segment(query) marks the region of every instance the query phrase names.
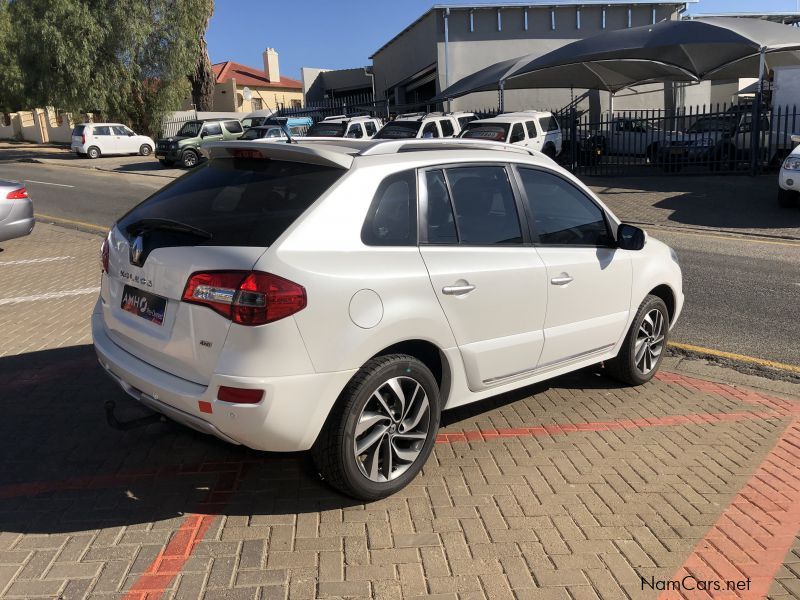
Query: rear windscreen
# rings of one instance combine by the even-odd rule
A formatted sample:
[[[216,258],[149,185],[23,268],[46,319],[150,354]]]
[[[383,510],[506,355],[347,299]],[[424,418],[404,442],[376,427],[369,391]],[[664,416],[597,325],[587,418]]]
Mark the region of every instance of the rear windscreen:
[[[81,136],[83,133],[85,129],[85,125],[76,125],[72,131],[72,136]]]
[[[498,123],[494,124],[475,122],[471,122],[465,128],[460,137],[465,138],[481,139],[501,142],[505,142],[507,138],[510,124]]]
[[[393,121],[384,126],[376,135],[375,138],[380,139],[402,139],[415,138],[421,125],[420,121]]]
[[[322,122],[314,125],[309,128],[307,134],[308,137],[343,137],[345,132],[346,124],[342,123],[328,123]]]
[[[173,182],[134,208],[118,222],[119,229],[125,233],[128,227],[143,219],[166,219],[204,230],[212,235],[211,239],[198,238],[192,241],[195,245],[267,247],[271,245],[300,215],[344,174],[345,170],[309,164],[262,159],[231,158],[213,160]]]

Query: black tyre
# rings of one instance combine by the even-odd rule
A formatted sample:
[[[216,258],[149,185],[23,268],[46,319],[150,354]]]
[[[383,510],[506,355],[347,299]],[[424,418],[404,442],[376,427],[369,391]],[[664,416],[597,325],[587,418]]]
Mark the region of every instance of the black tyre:
[[[429,369],[416,358],[401,353],[372,358],[354,376],[343,391],[316,442],[312,452],[316,467],[324,480],[344,493],[360,500],[371,501],[391,495],[406,486],[418,473],[428,458],[434,445],[440,422],[440,400],[437,382]]]
[[[173,160],[163,159],[159,159],[159,161],[161,165],[166,167],[170,167],[174,166],[174,162]]]
[[[149,156],[152,152],[152,147],[148,144],[143,144],[140,148],[138,153],[142,156]]]
[[[797,192],[790,190],[786,190],[779,188],[778,193],[778,202],[780,207],[785,208],[792,208],[800,206],[800,197]]]
[[[181,165],[185,168],[192,168],[196,166],[199,161],[199,157],[197,153],[193,150],[189,149],[189,150],[184,151],[181,157]]]
[[[649,381],[656,373],[662,361],[668,338],[670,320],[667,308],[663,300],[655,295],[648,295],[641,304],[627,334],[617,357],[606,363],[606,372],[613,378],[630,385],[640,385]]]
[[[96,159],[100,157],[101,153],[99,148],[95,146],[92,146],[87,149],[87,156],[91,159]]]
[[[552,144],[547,144],[543,149],[543,154],[544,154],[549,158],[554,160],[556,156],[556,150],[554,145]]]

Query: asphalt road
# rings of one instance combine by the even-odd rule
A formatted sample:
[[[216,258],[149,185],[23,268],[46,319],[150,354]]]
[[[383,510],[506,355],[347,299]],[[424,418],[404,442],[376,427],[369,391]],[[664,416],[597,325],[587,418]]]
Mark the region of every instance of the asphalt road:
[[[674,332],[673,341],[800,366],[800,320],[796,316],[800,299],[800,243],[760,239],[752,236],[727,236],[679,231],[674,229],[650,228],[649,233],[676,248],[683,269],[686,300],[683,314]],[[169,181],[163,178],[25,163],[2,163],[0,167],[0,177],[25,180],[35,204],[36,214],[95,225],[95,228],[76,226],[98,232],[110,226],[118,217]]]

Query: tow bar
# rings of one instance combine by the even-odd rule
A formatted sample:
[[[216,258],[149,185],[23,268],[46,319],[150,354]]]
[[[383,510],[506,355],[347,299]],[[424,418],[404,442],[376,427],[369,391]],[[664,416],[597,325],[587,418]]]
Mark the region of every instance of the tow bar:
[[[104,405],[108,425],[113,428],[122,431],[127,431],[136,428],[159,422],[166,422],[166,418],[161,414],[154,412],[150,415],[126,421],[119,421],[116,417],[114,413],[116,406],[114,400],[107,400]]]

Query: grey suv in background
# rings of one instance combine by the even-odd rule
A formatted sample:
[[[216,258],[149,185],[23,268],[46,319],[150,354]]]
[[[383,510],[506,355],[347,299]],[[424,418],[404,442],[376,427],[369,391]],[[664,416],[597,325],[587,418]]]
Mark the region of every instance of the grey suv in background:
[[[206,142],[238,139],[243,134],[243,127],[237,119],[207,119],[186,121],[175,136],[159,139],[156,144],[155,156],[163,166],[172,166],[177,163],[186,168],[192,168],[200,162],[200,146]]]

